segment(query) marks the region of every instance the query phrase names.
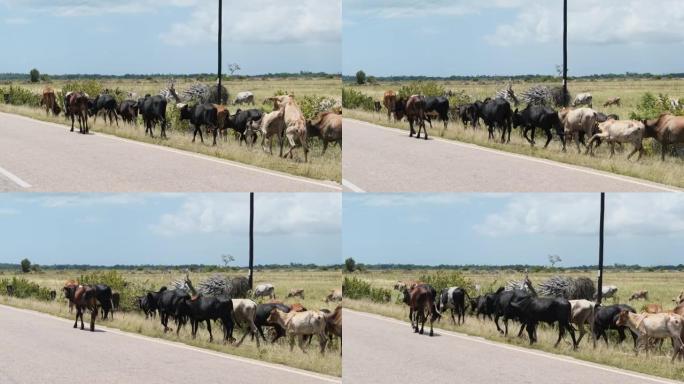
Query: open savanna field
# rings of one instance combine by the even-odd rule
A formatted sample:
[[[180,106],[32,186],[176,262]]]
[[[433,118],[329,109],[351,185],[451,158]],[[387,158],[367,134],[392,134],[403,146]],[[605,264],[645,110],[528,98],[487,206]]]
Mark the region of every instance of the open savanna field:
[[[227,141],[220,140],[217,146],[212,146],[211,138],[205,135],[203,144],[198,140],[192,144],[192,131],[187,122],[178,123],[178,112],[173,102],[167,106],[167,117],[172,123],[168,132],[168,139],[160,139],[158,125],[154,131],[154,139],[145,134],[140,116],[137,128],[119,122],[119,126],[106,124],[100,116],[94,124],[92,117],[88,120],[93,131],[110,134],[129,139],[190,151],[304,177],[341,182],[341,148],[334,145],[322,156],[322,144],[318,138],[309,138],[310,150],[308,160],[305,164],[302,148],[295,150],[295,160],[278,158],[276,142],[273,157],[261,150],[259,138],[256,145],[252,147],[241,145],[230,134]],[[267,112],[272,109],[272,105],[261,103],[264,99],[278,93],[290,93],[300,100],[306,97],[323,97],[340,101],[340,78],[263,78],[232,79],[223,83],[229,94],[229,110],[232,115],[237,109],[260,108]],[[103,79],[95,80],[103,90],[108,89],[114,93],[117,89],[125,95],[130,92],[142,97],[146,94],[155,95],[168,86],[169,78],[152,78],[150,79]],[[69,125],[63,114],[57,117],[46,115],[44,109],[25,105],[15,105],[3,104],[0,99],[0,112],[17,114],[45,121]],[[67,83],[67,80],[56,80],[46,83],[31,83],[19,81],[0,83],[0,89],[8,90],[10,86],[23,88],[38,96],[46,86],[52,87],[57,95]],[[249,105],[236,106],[231,104],[235,96],[240,91],[251,91],[255,97],[255,106]],[[209,85],[215,85],[214,81],[175,78],[175,89],[179,94],[194,83],[200,82]],[[91,80],[78,80],[73,81],[86,82]],[[285,144],[285,151],[289,147]]]
[[[602,342],[598,343],[596,348],[592,348],[592,338],[590,334],[585,335],[577,350],[573,351],[568,334],[557,349],[553,347],[558,334],[557,330],[541,324],[538,330],[538,343],[530,347],[526,331],[523,338],[518,338],[519,323],[509,322],[509,334],[506,338],[498,333],[493,322],[488,320],[478,320],[468,311],[468,315],[464,324],[457,326],[453,324],[449,315],[443,316],[441,320],[435,323],[436,328],[459,332],[492,340],[569,356],[580,359],[621,368],[678,380],[684,380],[684,366],[682,362],[670,363],[671,346],[669,341],[663,344],[663,353],[648,354],[643,352],[635,357],[631,336],[627,335],[627,340],[618,347],[615,343],[617,337],[615,331],[609,331],[609,347]],[[659,303],[666,309],[673,308],[672,300],[684,287],[684,271],[676,272],[633,272],[608,270],[604,272],[604,285],[614,285],[618,287],[617,298],[604,301],[606,305],[617,303],[627,303],[639,311],[645,303]],[[437,275],[437,270],[371,270],[344,275],[347,277],[354,277],[370,283],[372,287],[392,290],[397,280],[417,280],[426,275]],[[344,298],[344,308],[379,314],[408,322],[408,308],[400,299],[400,293],[394,289],[390,303],[382,303],[364,299],[353,300]],[[525,273],[508,270],[502,270],[495,272],[480,272],[467,270],[462,273],[472,284],[479,284],[483,291],[489,289],[495,290],[510,280],[521,280]],[[530,273],[529,278],[535,286],[557,273],[566,276],[595,278],[596,272],[588,270],[556,273],[542,272]],[[637,290],[649,290],[649,301],[628,301],[629,296]],[[407,322],[405,332],[413,332]],[[468,290],[471,297],[477,296],[473,290]]]
[[[567,152],[561,152],[561,142],[555,137],[547,149],[542,148],[546,137],[538,128],[535,135],[537,145],[533,147],[523,138],[520,130],[513,129],[510,143],[504,145],[498,140],[488,140],[486,128],[475,129],[464,128],[460,121],[451,121],[449,127],[445,131],[441,122],[433,122],[433,128],[427,130],[431,136],[460,141],[500,150],[587,167],[684,188],[684,159],[670,156],[661,163],[659,153],[654,153],[651,143],[653,139],[646,139],[643,144],[648,154],[637,162],[635,156],[629,162],[626,158],[632,148],[631,144],[625,144],[622,151],[618,150],[613,159],[609,159],[610,150],[608,145],[601,145],[595,152],[595,156],[591,157],[582,153],[578,155],[574,143],[568,142]],[[616,114],[622,119],[629,119],[632,112],[636,112],[636,108],[644,94],[648,92],[656,96],[662,94],[677,98],[684,98],[684,79],[620,79],[606,80],[573,80],[569,82],[569,90],[572,96],[582,92],[590,92],[593,96],[593,106],[595,110],[609,114]],[[506,87],[509,82],[488,80],[474,81],[458,81],[434,80],[437,84],[443,86],[446,90],[461,91],[468,95],[472,101],[493,97],[497,91]],[[345,117],[401,129],[408,130],[408,124],[405,120],[398,123],[393,120],[388,123],[385,108],[379,113],[358,109],[344,109]],[[402,82],[383,81],[372,85],[360,85],[345,83],[345,87],[356,90],[381,102],[386,90],[398,91],[401,87],[413,83],[408,81]],[[524,91],[535,85],[541,84],[551,87],[559,85],[555,83],[542,83],[519,81],[512,81],[513,89],[518,97]],[[614,97],[621,97],[621,106],[602,107],[603,102]],[[522,103],[518,108],[521,110],[526,106]]]
[[[340,346],[337,341],[324,355],[319,354],[316,336],[305,354],[296,346],[291,353],[286,338],[281,338],[275,345],[262,341],[260,349],[248,336],[240,347],[222,343],[222,332],[219,325],[213,326],[214,342],[209,343],[209,336],[205,327],[201,326],[196,339],[192,340],[189,325],[183,328],[177,338],[175,332],[175,325],[168,324],[174,328],[174,332],[164,333],[158,317],[146,319],[144,314],[135,310],[115,312],[113,320],[103,320],[98,317],[96,328],[101,325],[148,336],[155,337],[230,354],[276,363],[335,376],[341,376],[341,367]],[[331,289],[340,289],[341,275],[338,270],[293,269],[255,270],[254,277],[254,285],[267,282],[274,284],[277,299],[289,304],[297,302],[302,303],[307,309],[314,310],[325,308],[333,310],[338,303],[325,304],[324,299]],[[73,320],[76,314],[69,313],[67,302],[60,290],[67,279],[78,279],[82,275],[93,271],[77,271],[73,270],[51,271],[27,274],[22,274],[11,271],[0,272],[0,279],[24,278],[41,286],[58,291],[57,300],[22,299],[7,296],[4,287],[0,295],[0,303],[17,307],[34,310]],[[170,282],[185,278],[185,272],[177,270],[133,270],[117,271],[127,283],[128,296],[122,295],[122,306],[133,307],[133,295],[142,295],[147,290],[157,290],[163,286],[169,286]],[[212,276],[215,272],[188,273],[194,285]],[[287,299],[287,294],[291,288],[303,288],[305,292],[305,299]],[[221,273],[230,276],[243,276],[247,274],[246,270]],[[233,336],[239,340],[244,332],[236,329]],[[84,320],[89,322],[89,314],[85,314]],[[71,325],[65,325],[65,329],[71,330]]]

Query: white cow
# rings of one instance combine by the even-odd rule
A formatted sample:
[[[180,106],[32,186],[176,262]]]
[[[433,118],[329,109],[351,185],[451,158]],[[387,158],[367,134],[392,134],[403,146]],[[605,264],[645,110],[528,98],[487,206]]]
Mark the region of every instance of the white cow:
[[[257,285],[254,291],[254,296],[255,298],[262,297],[269,297],[270,299],[274,299],[276,298],[275,293],[275,288],[273,284],[269,283],[265,283]]]
[[[234,103],[235,105],[242,104],[254,104],[254,96],[252,92],[248,91],[242,91],[244,92],[239,92],[236,96]]]
[[[634,147],[633,151],[627,157],[628,160],[639,150],[638,160],[642,157],[643,151],[642,142],[645,130],[645,126],[643,122],[632,120],[616,120],[610,119],[597,125],[600,132],[592,136],[588,143],[586,153],[593,155],[593,143],[600,139],[604,140],[610,144],[611,150],[611,159],[615,152],[614,147],[615,143],[632,143]]]
[[[583,299],[579,300],[569,300],[571,307],[571,323],[576,324],[580,333],[577,343],[578,345],[584,336],[586,332],[584,326],[586,324],[590,324],[590,329],[593,323],[595,307],[595,302],[590,301],[588,300]]]
[[[296,335],[298,344],[302,351],[306,353],[304,349],[304,337],[310,335],[318,335],[321,353],[325,353],[325,346],[327,342],[327,337],[325,333],[326,325],[326,320],[325,316],[322,312],[316,311],[291,312],[286,313],[276,308],[270,313],[268,320],[271,323],[276,323],[285,329],[286,333],[290,340],[290,350],[294,349],[294,340]]]
[[[672,362],[680,354],[684,355],[683,346],[681,336],[684,329],[684,320],[680,315],[667,313],[645,314],[636,314],[623,310],[619,315],[616,324],[619,326],[626,326],[638,335],[636,353],[640,346],[648,347],[650,338],[659,339],[663,339],[672,338],[673,350]]]
[[[255,324],[257,305],[254,301],[247,299],[232,299],[233,309],[233,318],[236,326],[244,327],[245,326],[248,328],[245,333],[236,346],[240,346],[248,334],[252,334],[256,339],[257,347],[259,347],[259,340],[257,328]]]
[[[590,108],[594,107],[593,106],[593,98],[591,94],[589,93],[580,93],[576,95],[572,105],[574,107],[582,105],[586,105]]]
[[[558,112],[559,118],[563,125],[565,138],[573,137],[576,143],[578,153],[581,153],[579,143],[580,133],[584,133],[585,138],[591,137],[597,122],[597,112],[590,108],[579,108],[575,109],[569,108],[564,108]],[[565,151],[565,142],[563,148]]]

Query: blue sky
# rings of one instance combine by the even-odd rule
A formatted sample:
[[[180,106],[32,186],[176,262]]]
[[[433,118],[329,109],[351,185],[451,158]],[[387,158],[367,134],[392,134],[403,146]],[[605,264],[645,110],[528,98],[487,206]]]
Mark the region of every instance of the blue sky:
[[[562,65],[562,0],[538,0],[424,0],[419,6],[412,0],[344,0],[343,15],[343,73],[349,75],[360,69],[371,75],[425,75],[429,76],[476,75],[555,74],[555,65]],[[580,75],[603,73],[645,72],[658,73],[682,72],[681,53],[684,47],[684,7],[680,0],[571,0],[568,13],[569,75]]]
[[[107,265],[122,264],[221,264],[221,254],[229,254],[237,258],[233,265],[248,265],[249,194],[243,193],[226,193],[222,194],[4,194],[0,197],[0,232],[3,236],[0,251],[0,262],[17,263],[25,257],[36,263],[45,265],[66,263]],[[341,259],[340,210],[340,196],[336,194],[257,194],[255,196],[255,264],[315,263],[320,265],[339,264]]]
[[[195,0],[120,0],[108,2],[93,0],[0,0],[0,44],[3,48],[3,57],[0,61],[0,72],[27,72],[35,66],[42,72],[54,74],[75,73],[123,74],[130,73],[184,73],[215,72],[217,55],[216,38],[218,29],[217,12],[217,1]],[[243,68],[240,74],[252,75],[273,72],[324,71],[330,73],[340,73],[341,66],[341,0],[303,0],[285,3],[274,0],[224,0],[223,60],[225,64],[236,62]]]
[[[529,194],[517,193],[513,194],[373,194],[361,195],[343,194],[343,255],[364,263],[408,263],[432,265],[445,264],[483,264],[496,265],[515,264],[548,265],[548,254],[558,254],[563,260],[560,266],[597,265],[600,194]],[[680,194],[606,194],[606,217],[605,264],[618,263],[648,265],[677,264],[684,263],[682,256],[682,236],[684,232],[684,196]]]

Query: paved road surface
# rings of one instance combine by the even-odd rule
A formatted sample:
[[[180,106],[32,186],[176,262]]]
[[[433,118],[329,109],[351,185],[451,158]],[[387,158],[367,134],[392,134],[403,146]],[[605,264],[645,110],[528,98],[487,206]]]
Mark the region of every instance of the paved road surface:
[[[94,192],[161,192],[302,191],[336,192],[342,190],[338,184],[303,178],[184,151],[123,139],[109,135],[97,134],[86,136],[69,132],[64,126],[35,120],[11,114],[0,113],[0,191]]]
[[[40,383],[63,384],[86,383],[92,384],[109,383],[179,384],[198,383],[240,383],[309,384],[340,383],[340,378],[328,377],[286,367],[204,350],[170,342],[140,336],[105,328],[98,325],[95,332],[73,330],[71,321],[33,312],[0,305],[0,383],[7,384]]]
[[[436,329],[436,337],[420,336],[413,333],[408,323],[380,316],[345,309],[344,313],[343,376],[345,383],[372,383],[376,384],[413,383],[466,383],[470,384],[509,383],[543,383],[566,384],[591,383],[612,384],[639,384],[672,383],[676,382],[642,375],[547,353],[488,341],[482,339]]]
[[[409,138],[407,132],[355,120],[344,119],[343,184],[345,188],[359,192],[413,192],[417,191],[444,192],[454,191],[473,192],[557,192],[670,191],[674,188],[589,169],[536,158],[509,153],[443,139],[419,140]]]

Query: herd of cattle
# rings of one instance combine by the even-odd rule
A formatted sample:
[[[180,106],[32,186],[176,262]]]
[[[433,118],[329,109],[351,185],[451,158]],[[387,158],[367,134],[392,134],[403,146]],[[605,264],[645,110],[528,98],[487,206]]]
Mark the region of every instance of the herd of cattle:
[[[211,327],[212,321],[220,322],[223,333],[223,342],[234,343],[233,333],[235,326],[246,331],[236,346],[240,346],[248,334],[260,346],[259,337],[266,341],[264,327],[272,329],[273,336],[269,342],[274,343],[281,337],[288,336],[292,351],[296,337],[300,349],[305,352],[304,343],[307,338],[310,344],[313,336],[318,336],[321,353],[324,353],[326,344],[335,338],[339,338],[341,355],[342,329],[342,311],[339,305],[332,311],[326,309],[308,310],[299,303],[288,305],[275,299],[275,287],[271,284],[260,284],[255,287],[253,294],[255,300],[261,297],[268,297],[272,299],[269,303],[259,303],[245,297],[233,298],[226,295],[207,295],[196,292],[187,276],[184,284],[188,289],[169,289],[165,287],[135,298],[136,306],[144,313],[146,318],[154,319],[158,316],[165,332],[174,330],[168,325],[171,318],[175,323],[176,335],[189,321],[191,328],[191,335],[195,339],[200,324],[205,323],[209,336],[209,342],[214,341]],[[104,320],[112,316],[119,305],[120,296],[106,285],[85,285],[72,280],[66,282],[63,288],[64,296],[69,302],[70,311],[76,307],[76,319],[73,327],[77,329],[79,318],[81,323],[81,330],[84,329],[83,315],[86,311],[90,312],[90,331],[95,331],[95,321],[100,311]],[[324,299],[326,303],[343,300],[341,290],[335,289]],[[292,289],[287,296],[304,298],[304,289]]]
[[[616,115],[607,115],[592,109],[593,97],[588,93],[577,94],[571,107],[565,107],[557,111],[547,105],[530,103],[522,110],[514,109],[506,98],[502,97],[489,98],[469,104],[458,105],[451,110],[447,96],[428,97],[421,95],[414,95],[407,97],[399,97],[396,92],[389,90],[384,93],[382,104],[376,100],[374,109],[379,112],[383,105],[387,111],[388,122],[393,116],[396,121],[400,121],[405,117],[409,124],[411,137],[420,138],[422,130],[427,140],[426,121],[432,129],[432,120],[439,119],[447,130],[450,117],[459,119],[466,128],[470,125],[474,128],[478,127],[481,120],[488,129],[489,139],[494,139],[494,129],[501,129],[501,142],[510,142],[512,127],[521,128],[521,134],[534,147],[536,129],[542,129],[547,138],[544,148],[548,146],[555,133],[562,143],[563,152],[566,148],[566,138],[573,138],[580,153],[580,143],[586,147],[585,153],[593,153],[594,146],[604,141],[610,144],[612,158],[615,144],[630,143],[634,146],[633,151],[628,155],[628,159],[638,151],[640,159],[644,151],[642,141],[647,138],[654,138],[662,145],[662,161],[669,146],[684,143],[684,117],[665,113],[654,119],[640,121],[634,120],[622,120]],[[606,101],[603,106],[620,105],[620,98],[616,97]]]
[[[571,338],[575,350],[586,333],[585,326],[588,325],[593,336],[593,345],[602,338],[608,346],[607,330],[616,330],[619,336],[618,343],[623,343],[628,331],[632,336],[636,353],[642,348],[647,349],[662,346],[663,340],[670,339],[673,347],[672,362],[679,356],[680,360],[684,359],[684,290],[673,300],[675,307],[671,310],[664,310],[660,304],[644,304],[641,314],[627,304],[597,305],[595,301],[586,299],[569,300],[563,297],[537,296],[534,290],[501,288],[494,292],[471,298],[465,289],[457,287],[445,288],[439,293],[431,285],[416,281],[403,281],[395,283],[395,289],[403,293],[403,302],[409,306],[409,316],[414,332],[423,334],[425,323],[429,318],[430,324],[430,336],[433,336],[433,323],[438,320],[450,309],[453,324],[464,324],[468,308],[478,318],[493,320],[497,330],[504,335],[508,335],[508,322],[512,320],[520,323],[519,338],[526,329],[530,344],[537,342],[537,328],[539,323],[545,323],[558,328],[557,347],[567,331]],[[638,291],[631,296],[630,300],[648,299],[648,291]],[[607,297],[611,297],[617,291],[617,287],[609,286],[602,289]],[[575,325],[579,331],[579,338],[575,338]],[[503,318],[503,329],[498,322]]]
[[[233,130],[241,145],[243,141],[252,145],[256,142],[258,134],[262,135],[261,145],[265,152],[265,140],[269,139],[269,151],[272,155],[272,138],[278,138],[280,147],[280,156],[283,157],[283,146],[286,140],[290,149],[284,156],[292,158],[294,149],[299,146],[303,147],[305,161],[308,161],[309,138],[318,137],[323,143],[323,155],[330,143],[342,144],[342,119],[340,114],[333,111],[321,112],[311,120],[307,120],[292,95],[284,95],[267,98],[263,103],[273,103],[273,112],[267,113],[255,108],[244,110],[239,109],[232,115],[226,106],[207,102],[192,105],[178,102],[175,107],[180,111],[180,120],[187,120],[193,128],[193,143],[198,133],[203,144],[203,126],[208,134],[213,134],[213,145],[217,145],[217,136],[221,135],[227,141],[228,128]],[[97,118],[98,114],[102,114],[106,123],[108,117],[110,125],[118,124],[119,116],[125,124],[137,125],[138,115],[142,118],[146,135],[154,136],[154,128],[159,124],[161,138],[167,138],[166,131],[169,124],[167,118],[167,98],[161,95],[146,95],[142,98],[125,100],[120,103],[113,96],[106,92],[93,98],[84,92],[69,92],[64,95],[63,108],[58,104],[54,89],[48,87],[43,90],[40,105],[45,107],[47,113],[52,112],[56,117],[63,110],[66,118],[71,118],[71,132],[77,120],[79,127],[79,132],[85,134],[89,133],[88,117]],[[240,92],[234,104],[254,103],[252,92]]]

